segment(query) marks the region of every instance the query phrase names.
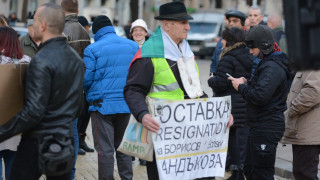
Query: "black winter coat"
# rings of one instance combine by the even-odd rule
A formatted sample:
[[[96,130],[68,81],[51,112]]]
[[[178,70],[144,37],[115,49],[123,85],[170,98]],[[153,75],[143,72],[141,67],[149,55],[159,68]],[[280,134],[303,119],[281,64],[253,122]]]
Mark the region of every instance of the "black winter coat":
[[[284,123],[284,117],[283,113],[286,109],[286,101],[289,89],[289,81],[291,77],[290,72],[288,68],[288,60],[285,54],[281,52],[275,52],[270,55],[262,59],[258,66],[252,79],[248,85],[244,84],[240,84],[238,89],[240,93],[248,103],[247,116],[248,114],[249,125],[251,129],[261,130],[284,131],[285,124]]]
[[[216,73],[216,75],[208,80],[208,83],[215,93],[215,96],[219,97],[224,96],[231,95],[232,108],[231,112],[234,118],[234,125],[236,126],[247,122],[246,113],[246,102],[240,94],[233,87],[231,81],[227,79],[229,77],[225,74],[227,73],[236,78],[244,77],[247,79],[249,79],[251,75],[251,70],[253,62],[248,49],[244,43],[236,43],[235,45],[225,48],[222,53],[221,56]]]
[[[32,60],[26,72],[25,97],[24,107],[17,115],[2,126],[0,126],[0,142],[20,133],[23,133],[23,136],[34,137],[34,138],[46,135],[53,135],[59,137],[73,137],[72,122],[77,116],[79,112],[81,101],[83,85],[84,69],[84,64],[81,58],[73,48],[67,44],[67,41],[65,37],[59,37],[50,39],[43,43],[35,57]]]

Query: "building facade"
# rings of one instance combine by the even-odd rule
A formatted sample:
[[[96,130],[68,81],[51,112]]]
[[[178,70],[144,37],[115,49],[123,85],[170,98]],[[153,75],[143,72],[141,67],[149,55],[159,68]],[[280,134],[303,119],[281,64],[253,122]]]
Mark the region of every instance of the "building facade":
[[[126,25],[129,21],[133,21],[138,18],[141,18],[145,20],[152,31],[157,26],[158,22],[154,20],[154,17],[158,15],[158,11],[161,4],[173,1],[171,0],[78,0],[79,4],[79,15],[84,15],[89,21],[93,21],[96,16],[101,15],[106,15],[111,19],[115,20],[118,24],[120,26]],[[276,0],[182,0],[186,5],[189,12],[210,11],[218,11],[223,13],[228,10],[236,9],[241,11],[247,13],[250,6],[255,3],[260,6],[266,15],[276,13],[282,14],[282,1]],[[7,18],[11,12],[15,12],[20,20],[26,21],[28,14],[34,12],[39,5],[49,2],[60,4],[62,0],[0,0],[0,14],[4,14]]]

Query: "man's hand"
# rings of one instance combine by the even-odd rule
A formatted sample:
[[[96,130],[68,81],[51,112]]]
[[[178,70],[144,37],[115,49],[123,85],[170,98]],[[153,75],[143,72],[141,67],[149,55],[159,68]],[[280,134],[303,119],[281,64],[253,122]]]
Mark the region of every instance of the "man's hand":
[[[159,123],[153,118],[152,117],[150,114],[145,114],[142,119],[142,123],[145,128],[150,131],[157,133],[159,131],[160,127]]]
[[[229,119],[227,126],[227,127],[231,127],[234,123],[233,115],[231,113]]]
[[[232,81],[232,84],[236,91],[237,90],[238,92],[238,88],[240,84],[246,84],[247,82],[247,81],[244,77],[238,78],[228,77],[228,79]]]

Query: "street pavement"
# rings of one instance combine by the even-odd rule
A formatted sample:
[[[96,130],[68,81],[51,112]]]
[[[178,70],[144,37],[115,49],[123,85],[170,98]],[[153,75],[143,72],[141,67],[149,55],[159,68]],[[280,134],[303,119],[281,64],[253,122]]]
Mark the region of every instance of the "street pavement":
[[[78,155],[78,158],[76,166],[77,169],[75,179],[78,180],[98,180],[98,172],[97,153],[95,152],[93,153],[86,153],[86,155]],[[290,144],[284,147],[279,143],[277,151],[277,156],[275,168],[276,172],[275,180],[292,180],[292,152]],[[207,59],[205,60],[197,60],[199,68],[200,74],[200,78],[202,85],[203,89],[211,98],[212,92],[211,88],[207,84],[207,79],[208,79],[211,60]],[[133,177],[134,180],[147,180],[146,168],[144,166],[140,166],[138,160],[133,162],[133,172],[134,176]],[[86,140],[87,144],[91,147],[93,147],[92,133],[91,128],[91,124],[89,124],[87,131],[87,135]],[[115,163],[115,171],[114,175],[116,180],[120,180],[117,169]],[[222,180],[227,178],[231,174],[227,173],[224,178],[217,178],[218,180]]]

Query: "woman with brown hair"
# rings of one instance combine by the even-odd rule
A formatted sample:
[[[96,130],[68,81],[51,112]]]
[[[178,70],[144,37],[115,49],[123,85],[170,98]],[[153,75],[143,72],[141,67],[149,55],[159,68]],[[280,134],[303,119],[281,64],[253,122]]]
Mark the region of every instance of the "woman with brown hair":
[[[18,37],[18,35],[15,30],[8,26],[0,26],[0,64],[21,63],[28,63],[32,60],[29,56],[23,55],[23,54]],[[5,169],[5,179],[9,179],[10,171],[17,149],[18,144],[19,145],[21,137],[20,135],[17,135],[1,143],[0,144],[0,162],[4,159]],[[0,180],[2,177],[2,163],[0,163]]]

